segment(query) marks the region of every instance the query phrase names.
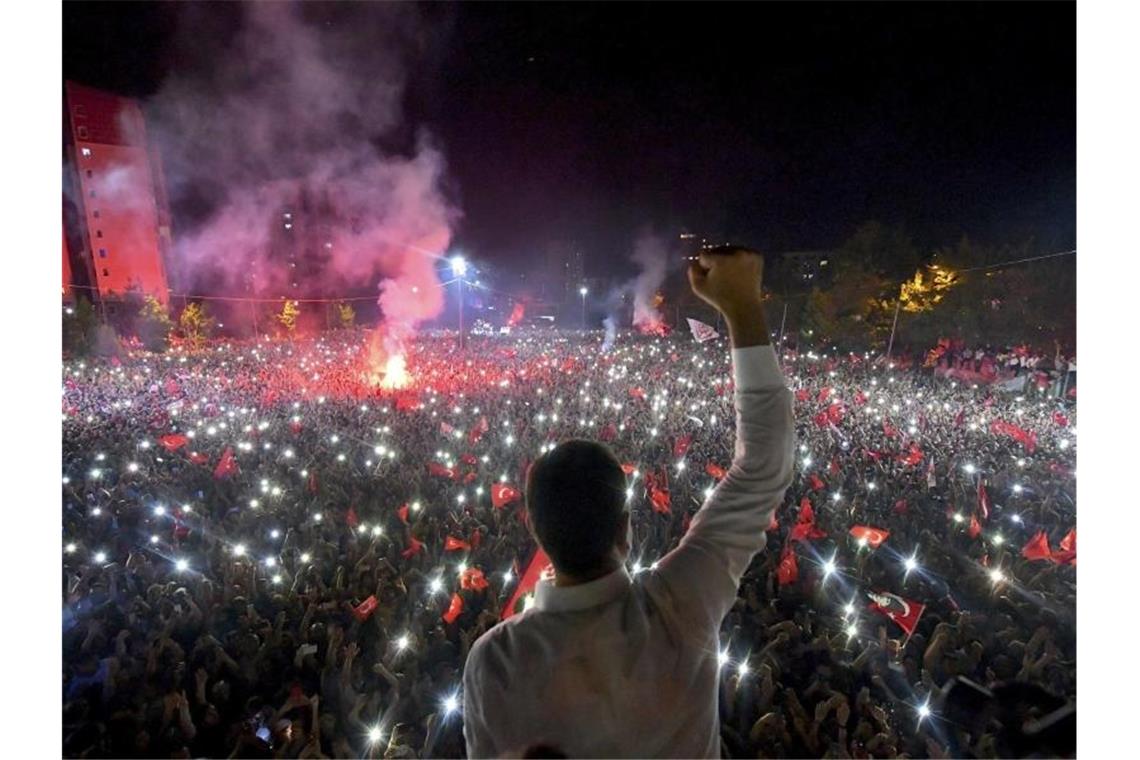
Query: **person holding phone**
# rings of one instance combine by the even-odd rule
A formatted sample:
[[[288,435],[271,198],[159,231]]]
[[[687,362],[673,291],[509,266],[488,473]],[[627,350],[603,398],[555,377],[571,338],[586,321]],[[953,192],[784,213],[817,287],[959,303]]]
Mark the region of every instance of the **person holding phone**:
[[[736,437],[731,468],[694,517],[681,543],[652,569],[632,578],[624,567],[632,548],[626,477],[613,453],[599,442],[567,440],[537,460],[529,473],[524,500],[534,538],[551,559],[555,576],[536,585],[535,607],[492,628],[474,643],[464,670],[464,731],[469,757],[496,757],[540,744],[568,756],[720,757],[718,711],[719,627],[736,598],[740,581],[753,556],[765,546],[765,529],[792,481],[794,450],[792,400],[770,343],[761,300],[762,256],[754,251],[730,246],[703,252],[688,268],[693,292],[724,314],[731,335],[736,414]]]

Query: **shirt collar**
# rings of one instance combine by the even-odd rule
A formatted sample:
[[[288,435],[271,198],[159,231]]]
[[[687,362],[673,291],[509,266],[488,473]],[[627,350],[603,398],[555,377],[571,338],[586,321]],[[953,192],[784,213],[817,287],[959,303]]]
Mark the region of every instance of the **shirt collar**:
[[[539,610],[549,612],[559,612],[576,611],[603,605],[617,598],[628,589],[632,581],[625,567],[621,565],[616,571],[589,582],[570,586],[555,586],[553,580],[542,579],[537,582],[535,592],[535,607]]]

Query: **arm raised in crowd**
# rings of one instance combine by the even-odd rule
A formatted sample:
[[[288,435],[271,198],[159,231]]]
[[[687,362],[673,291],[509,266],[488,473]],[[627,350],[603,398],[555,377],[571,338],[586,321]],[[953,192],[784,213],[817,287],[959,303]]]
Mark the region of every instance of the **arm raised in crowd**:
[[[724,314],[731,334],[736,414],[736,435],[733,461],[728,473],[692,519],[690,529],[676,550],[662,559],[660,574],[683,614],[699,623],[717,626],[736,598],[739,583],[752,557],[765,546],[765,530],[792,480],[794,435],[791,398],[770,342],[760,294],[763,260],[758,253],[739,250],[728,253],[704,254],[690,267],[689,276],[693,291]]]

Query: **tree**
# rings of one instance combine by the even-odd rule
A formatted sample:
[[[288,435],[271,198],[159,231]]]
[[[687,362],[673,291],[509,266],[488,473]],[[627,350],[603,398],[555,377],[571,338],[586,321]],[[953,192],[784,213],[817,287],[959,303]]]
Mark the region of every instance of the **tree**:
[[[144,299],[141,307],[138,311],[136,327],[139,337],[146,349],[155,352],[161,352],[167,347],[170,335],[173,329],[173,324],[164,305],[154,295],[147,295]]]
[[[79,296],[74,307],[69,314],[65,312],[62,335],[64,351],[75,356],[89,356],[93,350],[95,332],[98,325],[98,320],[91,302],[85,296]]]
[[[299,313],[299,303],[294,300],[285,300],[281,312],[276,315],[276,319],[290,336],[295,332],[297,317]]]
[[[354,328],[356,315],[354,308],[348,303],[342,302],[337,304],[338,317],[342,328],[349,329]]]
[[[190,302],[184,308],[179,318],[179,323],[182,336],[193,348],[197,349],[201,347],[209,336],[212,330],[212,318],[205,304]]]

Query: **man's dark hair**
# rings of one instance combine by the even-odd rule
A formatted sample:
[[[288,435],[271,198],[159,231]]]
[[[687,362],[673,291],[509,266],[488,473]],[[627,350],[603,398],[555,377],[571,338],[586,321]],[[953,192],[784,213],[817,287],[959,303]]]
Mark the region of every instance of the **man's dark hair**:
[[[575,576],[590,576],[601,567],[615,542],[620,524],[626,517],[625,476],[617,459],[605,445],[591,441],[570,439],[538,459],[531,467],[526,486],[526,506],[534,532],[556,569]]]

